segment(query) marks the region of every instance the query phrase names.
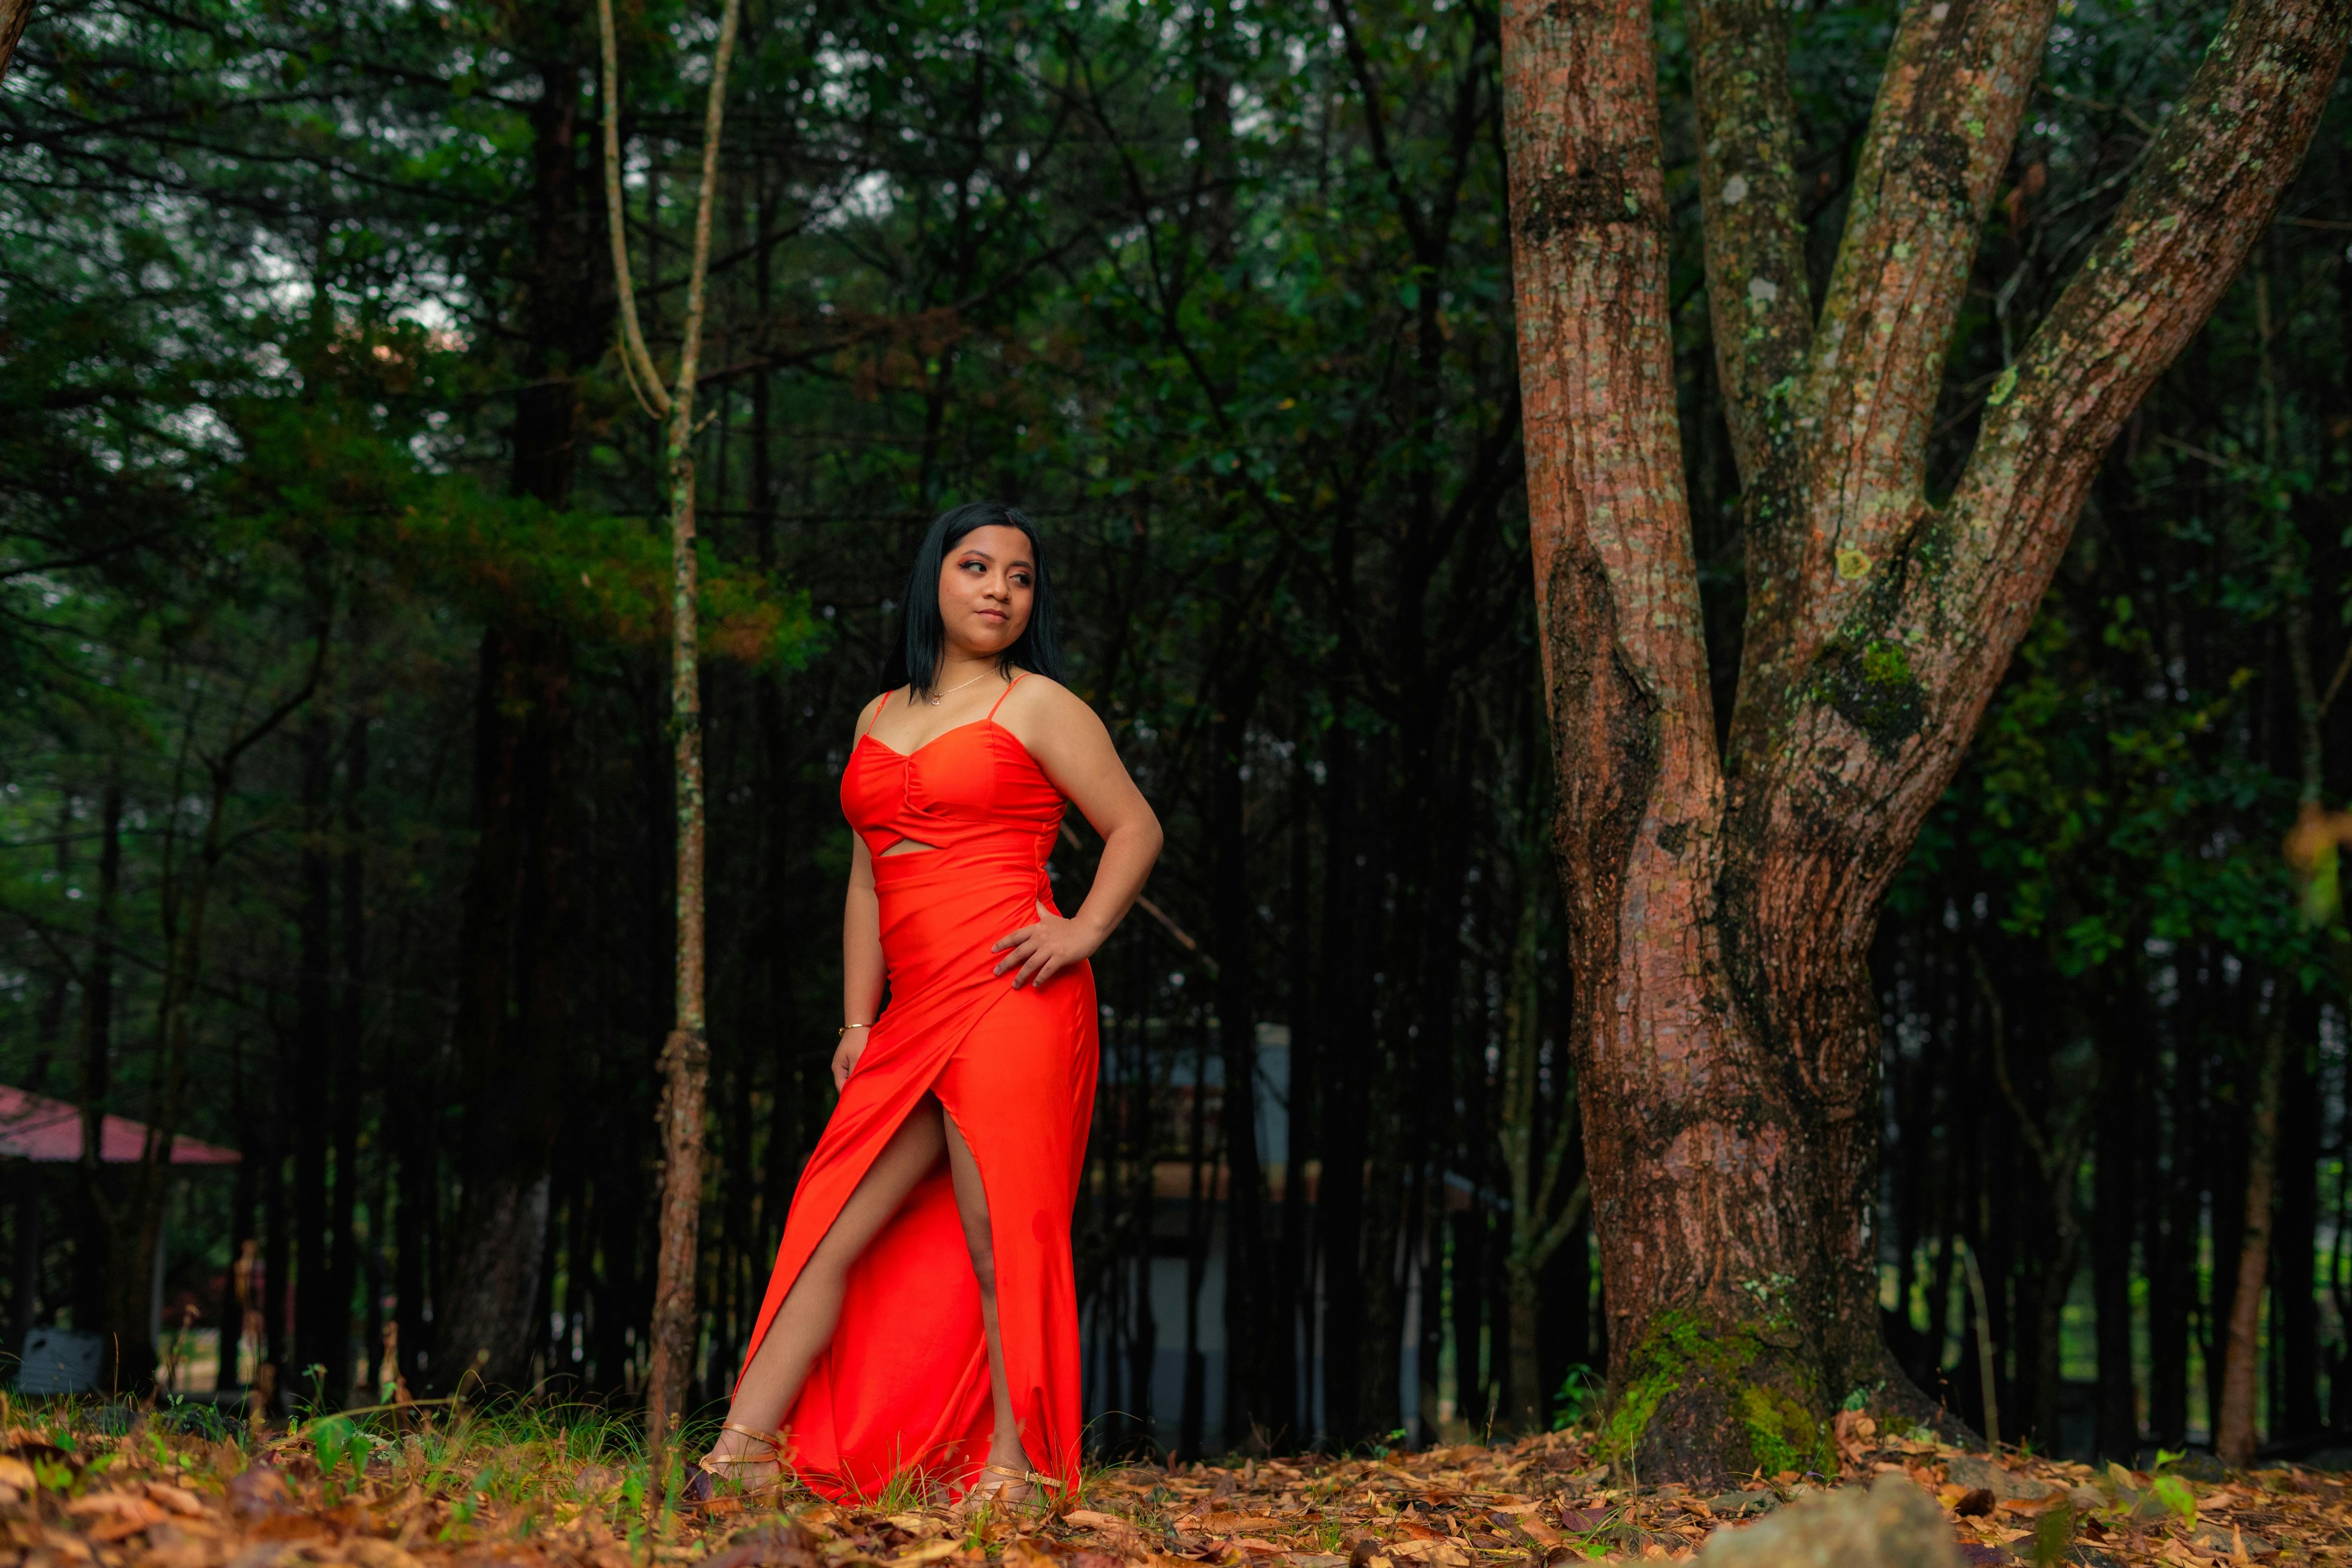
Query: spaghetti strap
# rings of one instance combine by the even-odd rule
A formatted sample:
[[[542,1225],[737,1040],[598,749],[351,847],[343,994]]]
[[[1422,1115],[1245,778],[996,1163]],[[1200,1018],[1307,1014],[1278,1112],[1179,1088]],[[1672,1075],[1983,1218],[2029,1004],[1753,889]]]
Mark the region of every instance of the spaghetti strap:
[[[885,743],[856,747],[840,775],[842,810],[870,856],[877,932],[890,995],[798,1181],[742,1365],[752,1368],[802,1280],[835,1281],[840,1313],[789,1399],[761,1404],[779,1385],[738,1385],[733,1420],[774,1434],[793,1478],[830,1500],[875,1500],[900,1476],[961,1494],[982,1480],[999,1432],[991,1363],[998,1364],[1022,1462],[1075,1496],[1084,1441],[1079,1315],[1070,1239],[1101,1056],[1095,980],[1083,962],[1040,988],[1013,988],[988,946],[998,936],[1057,913],[1045,868],[1068,803],[1024,747],[975,720],[937,732],[929,744],[899,755]],[[830,1259],[818,1274],[808,1270],[883,1150],[913,1115],[943,1116],[970,1153],[986,1197],[985,1239],[994,1264],[992,1333],[951,1172],[934,1166],[852,1261]],[[903,837],[929,846],[921,853],[882,853]]]
[[[986,716],[987,721],[993,721],[997,711],[1010,693],[1028,673],[1026,670],[1016,674],[994,704]]]
[[[862,740],[878,722],[881,714],[887,708],[887,700],[897,688],[892,688],[880,695],[872,718],[861,732],[859,738]]]

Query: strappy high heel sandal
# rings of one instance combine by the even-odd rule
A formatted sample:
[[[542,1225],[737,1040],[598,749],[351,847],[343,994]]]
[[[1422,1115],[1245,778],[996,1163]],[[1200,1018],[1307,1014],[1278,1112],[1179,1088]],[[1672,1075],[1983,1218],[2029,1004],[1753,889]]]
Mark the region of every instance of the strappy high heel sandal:
[[[786,1474],[783,1441],[779,1434],[760,1431],[730,1423],[722,1423],[721,1431],[736,1433],[765,1445],[769,1451],[764,1455],[747,1453],[727,1456],[707,1455],[698,1459],[683,1490],[684,1500],[705,1506],[718,1500],[722,1481],[747,1496],[756,1494],[767,1485],[782,1483]],[[723,1472],[737,1466],[772,1465],[776,1473],[763,1484],[746,1484]]]
[[[968,1513],[976,1509],[992,1504],[1013,1507],[1043,1498],[1046,1490],[1056,1484],[1053,1479],[1034,1470],[1000,1465],[992,1461],[982,1463],[980,1477],[1002,1477],[1002,1482],[983,1491],[984,1479],[977,1480],[965,1494],[959,1506],[961,1511]],[[1024,1495],[1010,1495],[1016,1485],[1028,1489]]]

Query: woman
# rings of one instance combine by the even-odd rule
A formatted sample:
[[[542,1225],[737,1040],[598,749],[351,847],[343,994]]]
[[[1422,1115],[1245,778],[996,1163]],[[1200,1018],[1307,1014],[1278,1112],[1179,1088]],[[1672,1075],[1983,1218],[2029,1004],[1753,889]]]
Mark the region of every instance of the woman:
[[[1138,897],[1163,836],[1094,711],[1062,685],[1049,580],[1034,526],[1015,508],[978,502],[937,519],[919,551],[905,599],[906,682],[862,711],[840,792],[855,837],[844,925],[844,1021],[832,1071],[842,1097],[799,1182],[776,1265],[720,1438],[704,1460],[697,1490],[707,1495],[711,1476],[757,1485],[786,1469],[830,1496],[871,1495],[908,1471],[979,1499],[1017,1502],[1041,1485],[1075,1486],[1079,1456],[1078,1342],[1068,1228],[1090,1116],[1097,1048],[1095,991],[1087,962]],[[1075,804],[1105,841],[1096,881],[1074,916],[1058,913],[1045,869],[1067,804]]]

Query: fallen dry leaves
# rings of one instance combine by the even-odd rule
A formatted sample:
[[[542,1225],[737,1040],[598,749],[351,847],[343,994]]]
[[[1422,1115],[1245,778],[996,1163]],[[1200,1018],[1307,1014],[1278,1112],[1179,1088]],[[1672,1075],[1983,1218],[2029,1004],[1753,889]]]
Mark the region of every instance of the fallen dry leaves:
[[[1575,1560],[1690,1559],[1709,1535],[1826,1486],[1903,1474],[1941,1500],[1971,1563],[2063,1562],[2089,1568],[2352,1562],[2352,1503],[2344,1478],[2283,1468],[2210,1480],[2003,1456],[1999,1464],[1927,1438],[1883,1437],[1867,1419],[1846,1419],[1836,1434],[1845,1473],[1833,1483],[1786,1475],[1707,1494],[1677,1486],[1637,1487],[1599,1460],[1580,1434],[1356,1458],[1305,1457],[1170,1469],[1132,1466],[1094,1471],[1066,1508],[961,1516],[941,1506],[843,1507],[802,1493],[686,1511],[645,1507],[641,1474],[532,1444],[452,1445],[426,1435],[325,1448],[301,1435],[247,1448],[167,1434],[141,1420],[121,1437],[0,1431],[0,1551],[21,1568],[643,1568],[691,1563],[719,1568],[1467,1568],[1478,1563],[1544,1568]]]

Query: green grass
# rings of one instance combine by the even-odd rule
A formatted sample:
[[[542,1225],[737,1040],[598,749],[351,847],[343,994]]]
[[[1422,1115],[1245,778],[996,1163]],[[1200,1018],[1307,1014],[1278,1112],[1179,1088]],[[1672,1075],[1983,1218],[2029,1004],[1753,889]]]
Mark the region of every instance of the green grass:
[[[173,1401],[147,1406],[88,1399],[29,1399],[0,1394],[0,1426],[60,1453],[35,1458],[32,1468],[44,1489],[76,1494],[120,1469],[216,1494],[255,1463],[268,1462],[287,1477],[298,1505],[332,1511],[350,1500],[434,1514],[430,1539],[445,1543],[538,1535],[589,1518],[635,1542],[676,1539],[694,1523],[677,1506],[686,1465],[716,1437],[716,1422],[687,1424],[677,1430],[661,1484],[654,1479],[640,1419],[591,1404],[512,1399],[309,1414],[259,1429],[205,1406]]]

